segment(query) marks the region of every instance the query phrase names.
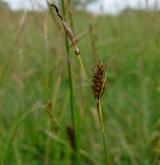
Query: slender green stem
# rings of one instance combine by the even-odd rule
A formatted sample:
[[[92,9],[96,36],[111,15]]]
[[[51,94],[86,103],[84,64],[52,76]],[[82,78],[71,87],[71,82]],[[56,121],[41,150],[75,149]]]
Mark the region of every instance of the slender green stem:
[[[103,143],[104,150],[106,163],[108,165],[107,152],[107,147],[105,138],[104,123],[103,116],[102,112],[100,99],[98,99],[97,102],[97,108],[100,122],[101,127],[101,131],[102,135]]]
[[[65,34],[66,49],[68,56],[67,61],[68,69],[69,81],[70,97],[70,101],[71,115],[73,128],[75,132],[75,141],[76,145],[75,143],[76,160],[76,164],[80,164],[79,151],[79,149],[77,148],[79,148],[77,143],[78,143],[76,124],[76,118],[74,110],[74,97],[73,88],[72,73],[71,65],[70,60],[70,51],[68,39],[67,34]],[[63,11],[63,16],[65,20],[65,7],[64,0],[61,0],[62,9]]]
[[[80,65],[85,77],[89,84],[91,83],[90,79],[89,79],[85,68],[81,57],[82,56],[78,55],[78,58]]]

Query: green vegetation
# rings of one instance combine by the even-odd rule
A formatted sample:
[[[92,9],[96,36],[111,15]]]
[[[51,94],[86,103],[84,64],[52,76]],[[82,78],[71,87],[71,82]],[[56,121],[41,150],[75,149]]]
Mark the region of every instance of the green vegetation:
[[[70,110],[70,102],[69,83],[66,58],[65,39],[64,31],[61,23],[56,14],[52,18],[49,12],[37,13],[32,12],[28,13],[18,12],[14,13],[5,9],[0,11],[0,55],[0,163],[4,165],[64,165],[73,164],[74,160],[74,152],[69,141],[67,134],[67,128],[72,127],[72,122]],[[105,134],[107,145],[107,151],[112,159],[114,165],[156,165],[160,163],[160,100],[160,27],[160,12],[155,12],[149,13],[138,11],[127,11],[116,17],[110,16],[93,16],[89,14],[74,11],[73,17],[75,33],[77,36],[87,30],[87,34],[80,40],[78,44],[84,64],[90,79],[92,79],[92,70],[98,62],[99,57],[104,64],[109,64],[110,59],[114,56],[109,70],[106,88],[101,100],[105,129]],[[87,82],[80,68],[79,62],[71,47],[70,53],[70,57],[72,68],[72,74],[74,101],[74,109],[78,116],[77,126],[80,145],[80,160],[82,165],[101,165],[105,164],[104,150],[102,144],[102,138],[100,134],[100,125],[96,107],[96,100],[93,95],[91,87]],[[68,10],[65,15],[69,17]]]

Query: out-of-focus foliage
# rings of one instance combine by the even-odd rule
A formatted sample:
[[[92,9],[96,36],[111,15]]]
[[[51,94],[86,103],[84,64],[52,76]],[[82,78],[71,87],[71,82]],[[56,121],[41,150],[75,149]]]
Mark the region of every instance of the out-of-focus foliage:
[[[2,1],[0,0],[0,8],[4,7],[2,8],[8,8],[9,7],[7,2]]]
[[[52,19],[48,11],[40,12],[30,12],[26,13],[22,11],[14,12],[5,9],[0,11],[0,121],[0,164],[9,165],[67,165],[72,164],[71,149],[66,134],[66,128],[71,125],[70,108],[66,55],[64,46],[65,42],[62,27],[57,19]],[[77,12],[75,11],[73,16],[74,26],[76,36],[87,31],[87,35],[77,44],[80,50],[82,58],[88,74],[91,79],[92,71],[99,58],[95,58],[97,54],[103,63],[107,64],[113,55],[114,57],[112,63],[109,69],[106,89],[102,98],[102,107],[105,125],[105,133],[109,152],[113,158],[113,165],[160,165],[160,66],[160,12],[144,11],[126,11],[117,16],[94,16],[81,11]],[[96,102],[91,90],[91,86],[86,83],[81,73],[77,57],[71,49],[71,54],[70,58],[72,69],[75,105],[75,112],[79,112],[79,132],[80,146],[83,152],[81,156],[81,165],[104,165],[103,150],[99,133],[99,126],[96,108]],[[88,30],[89,21],[93,23],[93,28],[92,35]],[[48,117],[45,110],[51,109],[53,120]],[[93,163],[89,161],[87,155],[98,163]],[[95,43],[96,53],[93,49]],[[68,16],[68,9],[65,14]],[[14,44],[17,37],[18,41]]]
[[[85,6],[86,5],[89,3],[97,1],[98,0],[74,0],[74,4],[77,5]]]

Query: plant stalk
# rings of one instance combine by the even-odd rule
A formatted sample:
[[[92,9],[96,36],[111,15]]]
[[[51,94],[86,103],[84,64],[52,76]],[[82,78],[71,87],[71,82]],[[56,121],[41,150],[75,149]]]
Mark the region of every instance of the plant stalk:
[[[100,99],[97,99],[97,109],[100,123],[101,129],[102,138],[103,142],[103,145],[105,156],[106,165],[110,164],[108,163],[107,152],[107,147],[105,137],[104,123],[102,111],[101,107],[101,103]]]
[[[79,151],[78,147],[79,148],[77,143],[78,143],[76,124],[76,118],[74,110],[74,95],[73,88],[72,73],[71,65],[70,60],[70,48],[68,38],[66,32],[65,35],[65,39],[66,51],[68,56],[67,61],[68,71],[69,81],[70,97],[70,103],[71,113],[72,125],[75,133],[74,137],[75,135],[75,152],[76,162],[74,164],[76,163],[78,165],[80,164],[80,160]],[[61,3],[63,14],[64,19],[66,19],[65,6],[64,0],[61,0]]]

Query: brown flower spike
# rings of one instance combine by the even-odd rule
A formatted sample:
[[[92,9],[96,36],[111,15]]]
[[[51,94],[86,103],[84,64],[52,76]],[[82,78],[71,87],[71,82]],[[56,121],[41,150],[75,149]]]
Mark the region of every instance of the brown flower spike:
[[[104,79],[104,75],[105,67],[104,65],[99,63],[100,64],[97,64],[94,71],[93,70],[92,83],[92,87],[93,93],[96,98],[97,99],[99,100],[102,95],[104,91],[105,87],[104,82],[105,84]]]
[[[76,148],[75,143],[75,133],[72,127],[71,126],[67,126],[66,131],[70,145],[73,150],[75,150],[75,146]]]

